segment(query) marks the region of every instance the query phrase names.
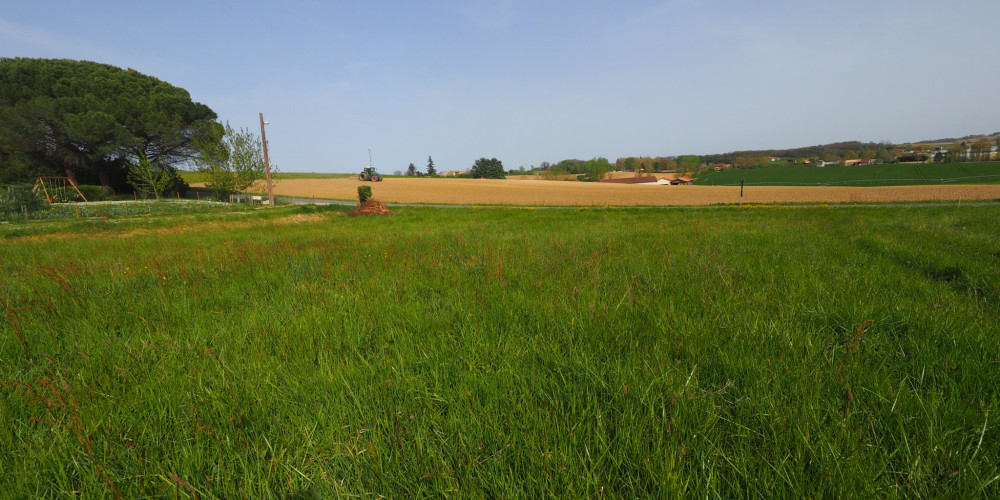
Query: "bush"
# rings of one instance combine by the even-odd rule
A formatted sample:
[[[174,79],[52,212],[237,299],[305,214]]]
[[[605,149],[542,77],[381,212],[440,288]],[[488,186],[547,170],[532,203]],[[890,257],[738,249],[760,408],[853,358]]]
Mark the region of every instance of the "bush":
[[[363,185],[358,187],[358,191],[359,201],[362,203],[372,198],[372,191],[371,187],[367,185]]]
[[[46,206],[42,197],[38,193],[34,192],[32,184],[13,184],[6,186],[0,186],[0,220],[8,220],[21,214],[37,212]]]
[[[325,213],[334,212],[341,212],[346,210],[345,206],[334,204],[326,205],[306,204],[296,206],[296,213],[307,214]]]
[[[113,190],[110,187],[94,185],[79,185],[78,188],[88,202],[101,201],[107,201],[112,199],[114,194]],[[79,198],[79,194],[74,193],[74,199]]]

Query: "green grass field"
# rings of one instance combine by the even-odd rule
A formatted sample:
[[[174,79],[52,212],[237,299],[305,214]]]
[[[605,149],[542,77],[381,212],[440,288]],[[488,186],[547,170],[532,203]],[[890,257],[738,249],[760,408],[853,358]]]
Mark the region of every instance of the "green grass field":
[[[1000,273],[1000,207],[537,210],[399,208],[392,217],[348,218],[340,208],[286,207],[257,211],[110,217],[93,221],[18,222],[0,225],[0,300],[6,313],[0,325],[0,491],[12,497],[150,498],[541,497],[996,497],[1000,492]]]
[[[748,185],[819,185],[854,186],[944,184],[1000,184],[1000,162],[976,163],[891,164],[867,166],[832,166],[822,167],[795,165],[750,169],[727,169],[719,172],[709,171],[701,174],[694,180],[697,185],[739,185],[742,177]]]

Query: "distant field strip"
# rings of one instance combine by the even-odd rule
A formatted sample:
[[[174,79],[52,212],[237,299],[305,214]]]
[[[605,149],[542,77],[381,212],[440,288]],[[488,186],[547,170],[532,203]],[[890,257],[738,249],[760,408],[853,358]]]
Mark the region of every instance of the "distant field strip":
[[[918,170],[916,171],[921,175],[921,179],[907,178],[875,178],[867,180],[826,181],[813,183],[768,181],[764,182],[747,182],[746,185],[791,186],[823,186],[846,185],[862,186],[895,185],[914,185],[916,181],[922,181],[921,184],[941,183],[956,184],[981,184],[989,181],[1000,183],[1000,174],[990,175],[973,175],[960,177],[938,178],[930,178]],[[729,184],[711,184],[714,185],[737,186],[741,184],[737,181]]]
[[[739,185],[742,179],[748,185],[799,186],[865,186],[949,184],[1000,184],[1000,162],[984,162],[980,163],[954,163],[900,164],[865,166],[830,166],[826,167],[804,166],[784,166],[749,169],[729,169],[718,172],[705,172],[694,181],[699,185]]]
[[[392,203],[515,205],[524,206],[679,206],[741,203],[739,186],[686,186],[632,185],[565,181],[408,178],[390,178],[378,183],[363,183],[371,186],[376,200]],[[943,185],[850,187],[845,186],[751,186],[745,189],[742,202],[747,203],[854,203],[991,200],[1000,199],[1000,185],[981,184],[967,185]],[[283,179],[275,185],[275,193],[281,196],[345,200],[357,200],[357,187],[364,184],[356,179]],[[264,192],[263,184],[253,188]]]

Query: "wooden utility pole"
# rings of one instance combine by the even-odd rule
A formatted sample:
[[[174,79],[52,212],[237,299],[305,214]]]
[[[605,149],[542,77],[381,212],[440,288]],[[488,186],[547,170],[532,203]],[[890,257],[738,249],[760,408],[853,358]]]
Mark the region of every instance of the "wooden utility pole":
[[[265,164],[265,169],[269,206],[273,207],[275,203],[272,185],[271,172],[269,162],[267,141],[265,131],[265,125],[269,123],[264,121],[262,111],[259,115],[260,121],[263,152]]]

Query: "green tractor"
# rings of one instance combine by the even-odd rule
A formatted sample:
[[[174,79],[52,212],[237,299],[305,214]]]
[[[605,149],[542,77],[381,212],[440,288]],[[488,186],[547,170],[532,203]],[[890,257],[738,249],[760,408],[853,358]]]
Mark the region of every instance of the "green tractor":
[[[374,167],[370,166],[365,166],[359,176],[359,180],[364,181],[369,181],[378,182],[383,180],[382,175],[377,172]]]

